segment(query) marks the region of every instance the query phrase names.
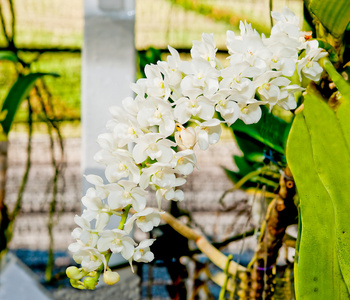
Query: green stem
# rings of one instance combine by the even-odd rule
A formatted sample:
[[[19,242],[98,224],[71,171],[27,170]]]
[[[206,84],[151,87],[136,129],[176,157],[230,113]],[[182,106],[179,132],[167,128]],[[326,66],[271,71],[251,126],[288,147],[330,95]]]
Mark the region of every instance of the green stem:
[[[11,15],[11,37],[10,42],[14,49],[15,47],[14,41],[15,37],[15,25],[16,21],[15,17],[15,13],[14,9],[13,0],[9,0],[9,3]]]
[[[99,278],[102,272],[103,270],[104,272],[104,264],[102,263],[98,269],[95,271],[97,272],[95,276],[94,277],[95,280],[97,281]],[[105,255],[106,260],[107,264],[106,269],[108,265],[108,263],[112,254],[112,252],[108,251]]]
[[[13,223],[17,216],[20,211],[22,202],[23,194],[27,184],[28,180],[29,173],[31,166],[31,161],[32,143],[33,123],[32,116],[33,112],[32,111],[32,107],[29,98],[27,99],[28,107],[28,137],[27,154],[26,169],[22,179],[21,185],[18,194],[14,209],[13,210],[11,214],[11,223],[12,221]]]
[[[270,24],[272,30],[273,24],[273,19],[271,13],[273,10],[273,0],[269,0],[269,5],[270,19]]]
[[[243,177],[231,188],[225,191],[220,198],[219,201],[220,204],[223,204],[223,200],[227,194],[232,192],[236,190],[241,188],[247,181],[254,177],[258,176],[265,171],[266,167],[261,167],[263,168],[260,168],[247,174]]]
[[[6,23],[4,17],[4,15],[2,11],[1,2],[0,5],[0,12],[1,26],[4,36],[8,44],[9,47],[11,43],[11,40],[7,32]]]
[[[224,271],[224,272],[226,276],[225,280],[220,292],[219,296],[219,300],[225,300],[225,296],[227,288],[228,280],[230,276],[229,272],[228,271],[230,263],[231,262],[233,258],[232,255],[229,255],[227,261]]]
[[[131,210],[132,205],[130,204],[126,206],[123,210],[123,214],[121,218],[120,225],[119,223],[118,229],[123,230],[124,228],[125,223],[127,219],[130,208]]]

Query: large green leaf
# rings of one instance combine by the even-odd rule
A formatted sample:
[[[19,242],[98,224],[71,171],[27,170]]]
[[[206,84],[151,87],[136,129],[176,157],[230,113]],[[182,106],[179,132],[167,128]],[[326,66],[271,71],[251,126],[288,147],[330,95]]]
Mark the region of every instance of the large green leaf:
[[[304,105],[304,110],[295,120],[288,140],[287,151],[287,160],[295,179],[299,194],[302,226],[302,233],[300,241],[297,275],[297,294],[300,299],[350,299],[348,292],[350,285],[350,219],[348,215],[350,208],[349,196],[350,192],[350,154],[347,142],[350,138],[350,132],[344,132],[343,126],[350,115],[338,112],[349,111],[347,107],[343,108],[344,102],[340,107],[337,114],[331,110],[313,86],[307,90]]]
[[[231,125],[231,129],[235,132],[241,132],[246,134],[263,144],[280,153],[284,154],[285,143],[288,135],[289,131],[291,125],[268,112],[266,108],[262,106],[263,113],[261,118],[259,122],[255,124],[248,125],[244,124],[241,120],[237,120],[234,124]]]
[[[322,24],[332,35],[336,37],[340,37],[345,31],[349,23],[350,19],[350,0],[310,0],[309,8]]]
[[[15,115],[20,104],[28,95],[30,91],[33,87],[37,79],[42,77],[46,75],[57,76],[57,74],[51,73],[31,73],[27,75],[19,75],[18,79],[11,88],[7,96],[4,101],[1,112],[7,112],[5,119],[0,121],[3,128],[5,134],[8,135],[12,125]]]
[[[295,180],[300,199],[299,216],[302,227],[301,234],[298,241],[299,245],[295,263],[296,293],[297,299],[319,300],[338,299],[347,299],[347,291],[340,271],[338,259],[336,252],[335,222],[333,204],[327,191],[318,176],[313,158],[313,151],[310,134],[303,115],[301,112],[296,118],[292,127],[288,141],[287,148],[287,159]]]

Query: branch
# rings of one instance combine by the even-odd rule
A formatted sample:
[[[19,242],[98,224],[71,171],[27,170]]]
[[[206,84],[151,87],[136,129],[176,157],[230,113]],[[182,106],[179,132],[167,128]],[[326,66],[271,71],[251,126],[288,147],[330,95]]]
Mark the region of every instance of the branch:
[[[185,237],[190,240],[194,240],[201,251],[203,253],[217,266],[223,270],[224,270],[228,259],[228,257],[221,252],[211,244],[209,242],[206,238],[189,227],[182,222],[175,218],[171,214],[164,212],[161,216],[161,218],[175,230],[179,233]],[[231,261],[228,268],[228,272],[233,275],[238,271],[244,271],[247,269],[233,261]],[[129,212],[136,213],[133,209]]]

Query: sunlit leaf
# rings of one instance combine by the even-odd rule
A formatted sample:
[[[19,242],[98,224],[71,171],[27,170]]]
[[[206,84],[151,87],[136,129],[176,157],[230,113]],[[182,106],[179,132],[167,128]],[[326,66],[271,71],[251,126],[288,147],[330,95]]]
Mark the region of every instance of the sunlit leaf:
[[[322,24],[332,35],[336,37],[340,37],[345,31],[349,23],[350,17],[350,1],[346,0],[336,0],[338,1],[330,0],[311,0],[309,6],[311,11],[318,19]]]
[[[344,133],[342,129],[341,120],[344,116],[334,113],[312,85],[306,93],[303,112],[295,120],[289,138],[287,148],[287,160],[295,179],[299,194],[302,225],[302,233],[300,244],[298,263],[298,271],[297,294],[299,299],[349,299],[348,290],[350,286],[350,219],[348,215],[350,208],[348,197],[350,190],[349,180],[350,176],[350,155],[347,141],[350,133]],[[318,249],[315,257],[315,249]]]
[[[19,75],[18,79],[11,88],[7,96],[4,101],[1,111],[2,113],[6,114],[5,118],[2,120],[0,122],[6,135],[8,135],[12,125],[15,115],[20,104],[28,95],[30,91],[33,87],[37,79],[42,77],[46,75],[57,76],[57,74],[51,73],[31,73],[27,75]]]

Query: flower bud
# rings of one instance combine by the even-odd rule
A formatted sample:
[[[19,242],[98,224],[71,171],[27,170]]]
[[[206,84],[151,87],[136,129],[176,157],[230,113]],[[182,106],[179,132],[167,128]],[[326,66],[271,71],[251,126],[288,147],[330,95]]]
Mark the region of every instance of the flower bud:
[[[66,274],[68,278],[72,279],[77,280],[81,279],[84,275],[84,273],[76,267],[75,266],[71,266],[66,269]]]
[[[70,279],[70,284],[71,282],[72,287],[83,290],[84,289],[86,288],[82,285],[82,282],[74,279]]]
[[[120,275],[116,272],[112,272],[111,270],[107,270],[103,275],[103,281],[108,285],[113,285],[119,281],[120,279]]]
[[[84,284],[85,288],[90,290],[94,290],[97,284],[97,282],[94,278],[90,277],[86,277],[84,280]]]
[[[183,148],[190,149],[192,149],[195,145],[197,140],[196,135],[194,128],[190,127],[186,128],[181,125],[182,124],[177,124],[176,128],[179,131],[175,132],[175,140],[178,145],[179,146]]]

